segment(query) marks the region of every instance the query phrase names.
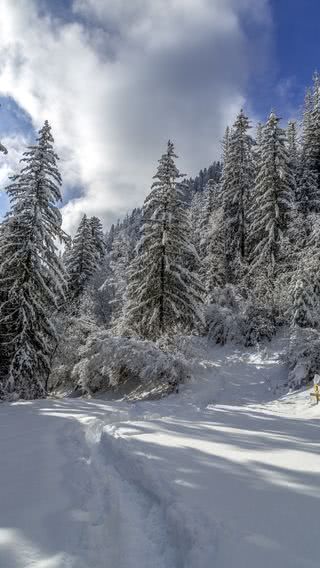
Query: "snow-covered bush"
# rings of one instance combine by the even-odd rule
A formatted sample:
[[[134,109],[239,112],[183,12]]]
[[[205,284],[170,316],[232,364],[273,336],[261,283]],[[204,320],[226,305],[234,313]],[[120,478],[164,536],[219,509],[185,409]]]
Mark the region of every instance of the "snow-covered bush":
[[[243,322],[244,342],[245,346],[253,346],[266,339],[270,341],[275,332],[274,314],[272,308],[266,305],[265,306],[253,301],[249,301],[245,303],[243,317]]]
[[[228,341],[240,342],[243,337],[243,324],[239,308],[240,301],[235,288],[231,286],[227,286],[224,288],[214,288],[211,295],[212,299],[212,303],[207,306],[205,314],[207,332],[208,338],[219,344],[224,345]]]
[[[118,336],[113,336],[107,331],[101,331],[90,336],[85,346],[79,350],[81,360],[73,367],[72,377],[75,385],[81,386],[82,392],[90,394],[99,391],[105,391],[112,388],[117,390],[121,387],[124,392],[129,392],[141,385],[145,386],[147,391],[159,386],[161,393],[176,389],[178,384],[188,379],[188,370],[185,362],[181,356],[163,351],[154,343],[150,341]]]
[[[289,375],[289,385],[293,388],[299,388],[313,379],[314,375],[320,373],[320,333],[318,330],[310,328],[302,328],[296,327],[292,334],[288,353]]]
[[[208,338],[219,344],[223,345],[228,341],[232,341],[239,342],[243,337],[241,326],[241,316],[228,307],[215,304],[210,304],[206,310],[206,316],[207,332]]]
[[[272,309],[267,306],[263,306],[253,297],[246,298],[236,287],[230,286],[223,288],[217,288],[213,290],[212,295],[213,302],[206,308],[206,322],[207,334],[209,338],[219,344],[223,345],[227,342],[233,342],[248,346],[252,346],[265,339],[270,340],[275,332],[275,327]]]
[[[92,319],[84,315],[80,317],[60,317],[57,325],[60,335],[60,339],[58,343],[53,357],[52,366],[48,387],[49,391],[56,390],[63,390],[64,393],[74,391],[76,386],[72,377],[72,372],[74,367],[80,358],[79,349],[84,346],[90,334],[95,333],[99,329]]]

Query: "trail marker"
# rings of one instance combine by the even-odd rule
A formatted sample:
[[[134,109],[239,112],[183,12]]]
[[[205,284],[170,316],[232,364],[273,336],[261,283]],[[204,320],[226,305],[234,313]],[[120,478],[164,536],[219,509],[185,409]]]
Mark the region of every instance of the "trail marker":
[[[314,383],[314,392],[310,393],[310,396],[314,396],[316,399],[316,404],[318,404],[320,400],[320,387],[318,383]]]

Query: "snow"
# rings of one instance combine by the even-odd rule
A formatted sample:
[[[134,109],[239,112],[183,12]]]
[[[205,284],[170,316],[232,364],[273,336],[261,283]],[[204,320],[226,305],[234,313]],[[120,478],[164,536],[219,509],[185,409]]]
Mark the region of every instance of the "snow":
[[[285,338],[279,338],[264,350],[244,352],[230,347],[210,348],[198,339],[191,347],[195,379],[178,393],[160,401],[143,401],[133,404],[111,400],[55,399],[26,403],[1,404],[0,409],[0,568],[190,568],[315,568],[319,566],[320,408],[311,401],[310,390],[284,395],[284,383],[288,374],[278,355],[285,349]]]

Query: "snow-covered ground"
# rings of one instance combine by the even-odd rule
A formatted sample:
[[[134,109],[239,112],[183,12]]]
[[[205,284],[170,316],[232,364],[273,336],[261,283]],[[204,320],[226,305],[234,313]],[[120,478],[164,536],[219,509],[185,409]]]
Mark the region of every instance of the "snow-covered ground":
[[[182,387],[180,394],[162,400],[129,404],[117,401],[72,399],[54,399],[29,403],[1,404],[0,409],[0,568],[319,568],[320,491],[320,406],[312,405],[308,391],[284,396],[282,388],[287,373],[278,356],[283,348],[280,339],[261,352],[222,348],[207,349],[201,341],[196,347],[197,359],[194,365],[196,381]]]

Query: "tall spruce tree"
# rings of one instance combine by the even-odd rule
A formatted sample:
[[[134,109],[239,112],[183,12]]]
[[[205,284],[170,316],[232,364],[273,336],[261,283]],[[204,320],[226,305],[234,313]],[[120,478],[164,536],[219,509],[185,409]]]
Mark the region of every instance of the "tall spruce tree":
[[[203,225],[203,221],[202,221],[205,209],[206,192],[196,192],[193,196],[192,200],[190,204],[190,214],[191,224],[193,228],[192,239],[194,245],[198,254],[201,259],[204,257],[203,240],[203,235],[202,231]]]
[[[70,301],[75,309],[79,307],[82,296],[92,277],[101,263],[103,251],[103,244],[100,229],[100,225],[95,217],[93,221],[84,214],[70,248],[67,253],[65,262],[68,275],[68,292]]]
[[[232,133],[229,126],[227,126],[221,143],[222,149],[222,155],[223,167],[226,162],[228,157],[229,145],[231,133]],[[222,175],[223,173],[223,168],[222,170]]]
[[[319,303],[314,291],[314,287],[308,278],[306,274],[302,275],[301,274],[294,279],[293,287],[292,302],[293,311],[292,312],[292,325],[304,328],[309,327],[314,327],[317,322],[316,321],[315,316]]]
[[[206,298],[208,302],[212,302],[212,295],[215,288],[220,287],[224,287],[226,283],[224,245],[224,237],[225,235],[223,226],[224,218],[222,207],[214,209],[211,214],[208,222],[207,237],[208,240],[207,253],[203,263],[203,269],[206,292]]]
[[[169,141],[166,153],[162,155],[150,192],[145,201],[143,211],[144,215],[141,240],[137,248],[137,254],[131,265],[127,294],[128,299],[125,311],[125,327],[145,338],[155,339],[165,334],[173,333],[179,330],[191,330],[200,320],[199,308],[202,301],[202,287],[195,273],[189,271],[183,262],[192,252],[190,245],[190,227],[185,198],[186,184],[180,181],[183,176],[175,165],[176,156],[173,143]]]
[[[128,276],[128,274],[130,243],[125,231],[120,231],[114,240],[111,253],[110,264],[111,273],[108,282],[109,286],[111,286],[113,290],[113,297],[110,303],[112,311],[112,316],[111,325],[115,330],[119,330],[120,318],[125,301]]]
[[[312,220],[310,216],[313,212],[320,211],[320,193],[318,188],[319,184],[319,175],[314,147],[314,140],[316,133],[313,123],[314,96],[308,88],[305,98],[302,127],[302,146],[300,164],[298,175],[297,188],[298,211],[302,216],[307,236],[311,233],[312,227]]]
[[[106,246],[105,237],[103,232],[103,228],[101,220],[98,217],[94,216],[89,219],[89,222],[91,229],[93,243],[96,250],[97,260],[97,264],[101,264],[105,256],[106,252]]]
[[[310,136],[309,145],[310,147],[309,151],[310,157],[312,161],[312,165],[315,171],[317,176],[319,202],[320,200],[320,77],[318,72],[315,72],[313,77],[312,100],[311,116],[310,125]]]
[[[47,120],[40,132],[36,144],[28,148],[21,161],[22,167],[20,173],[14,176],[7,190],[12,208],[5,218],[0,236],[0,255],[2,259],[0,270],[0,292],[2,301],[0,311],[3,328],[1,343],[7,354],[8,367],[2,390],[4,396],[10,395],[27,399],[43,397],[46,393],[46,380],[50,367],[50,355],[56,335],[51,316],[63,298],[65,286],[64,270],[58,255],[56,241],[65,237],[61,229],[61,214],[55,203],[61,200],[61,178],[57,165],[58,157],[54,151],[51,130]]]
[[[1,391],[3,395],[2,387],[3,379],[6,374],[8,366],[7,351],[4,346],[1,347],[0,366],[0,399],[1,397]],[[0,321],[0,347],[2,342],[1,338],[5,335],[5,330]],[[0,141],[0,151],[5,154],[8,153],[6,148]],[[5,295],[4,297],[0,290],[0,306],[5,299]],[[0,243],[2,238],[1,233],[3,229],[2,223],[0,223]],[[0,256],[0,265],[2,260]]]
[[[241,109],[229,136],[228,147],[225,160],[222,178],[222,189],[223,199],[225,242],[226,273],[228,281],[232,283],[236,283],[240,280],[242,273],[242,267],[247,257],[247,214],[250,192],[252,191],[254,180],[254,167],[252,151],[253,139],[248,133],[250,126],[248,118]]]
[[[299,156],[297,135],[297,131],[296,122],[292,120],[288,122],[287,131],[287,139],[288,147],[289,163],[292,175],[294,179],[295,185],[293,189],[296,191],[296,187],[298,174],[299,164]]]
[[[283,235],[287,228],[290,217],[292,211],[294,180],[290,167],[290,161],[286,143],[285,131],[279,125],[279,118],[272,112],[263,130],[261,150],[252,203],[249,215],[249,219],[251,223],[252,253],[252,269],[260,269],[272,279],[275,274],[276,265],[282,253]]]
[[[318,327],[320,323],[320,278],[319,274],[320,252],[320,224],[319,219],[315,219],[312,231],[307,241],[297,256],[296,263],[290,285],[289,289],[291,298],[292,324],[299,327]]]

